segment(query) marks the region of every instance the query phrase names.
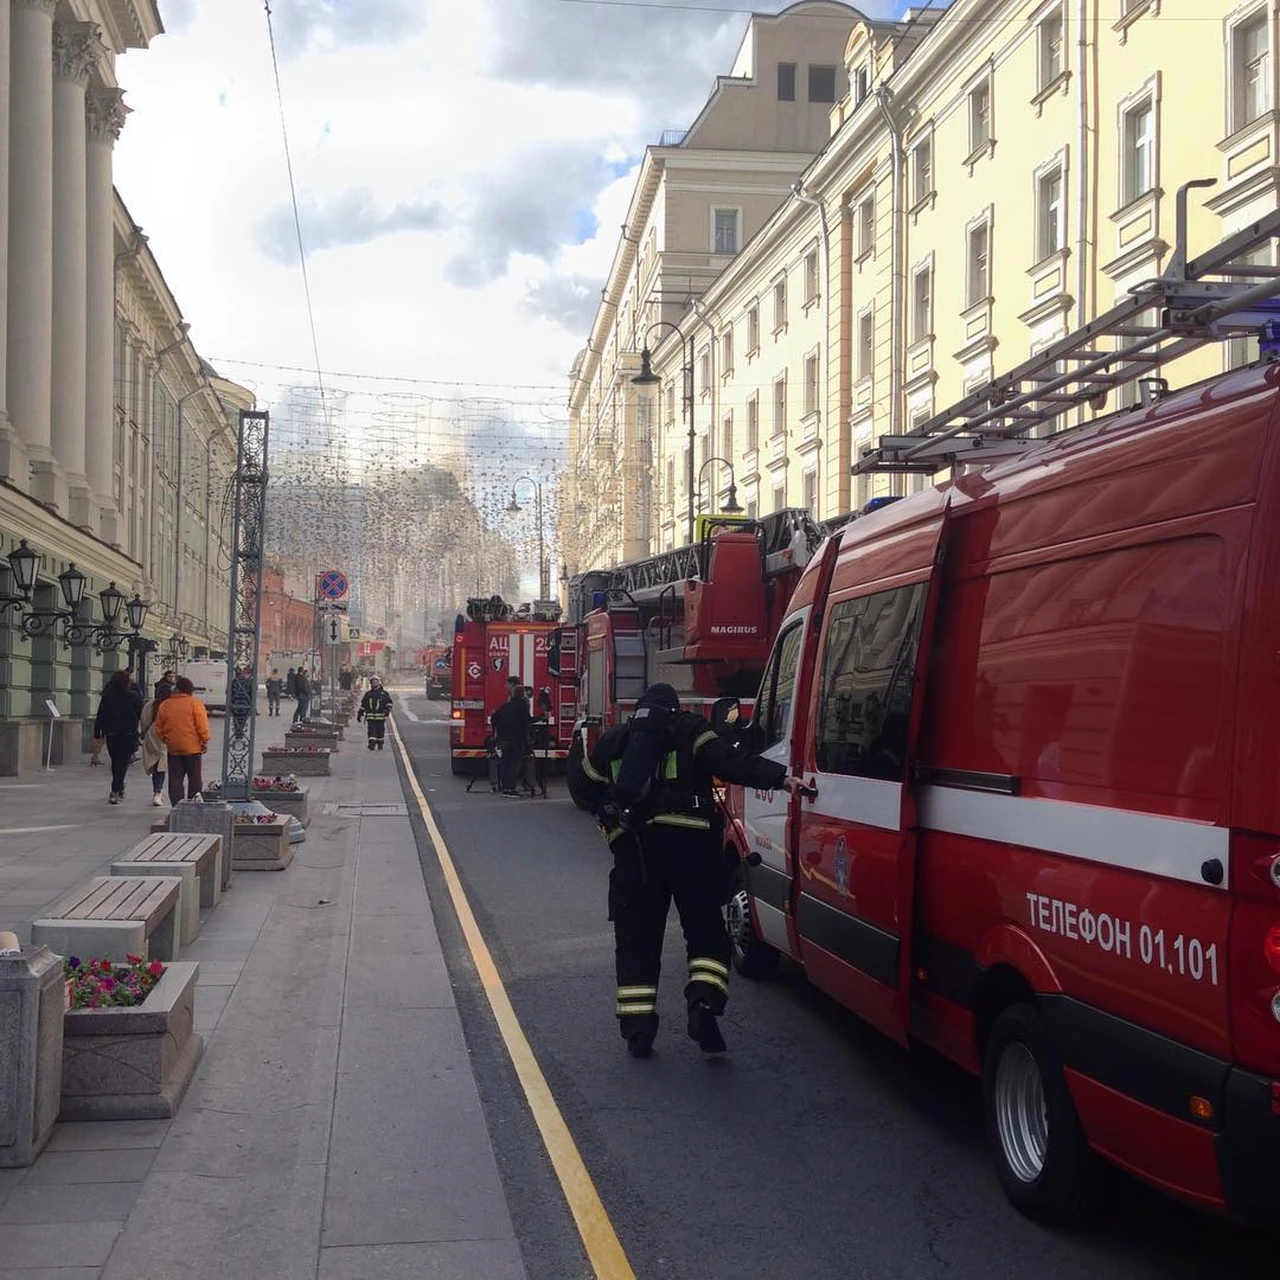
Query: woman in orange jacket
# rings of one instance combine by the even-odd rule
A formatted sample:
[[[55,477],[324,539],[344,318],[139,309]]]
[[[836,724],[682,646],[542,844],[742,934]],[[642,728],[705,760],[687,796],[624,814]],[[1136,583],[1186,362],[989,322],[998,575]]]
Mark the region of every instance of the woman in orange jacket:
[[[210,734],[207,714],[204,704],[194,696],[194,686],[190,678],[178,677],[174,691],[157,709],[154,723],[157,735],[168,751],[168,789],[171,804],[176,805],[184,798],[184,779],[186,784],[186,799],[195,799],[202,790],[202,757],[207,750]]]

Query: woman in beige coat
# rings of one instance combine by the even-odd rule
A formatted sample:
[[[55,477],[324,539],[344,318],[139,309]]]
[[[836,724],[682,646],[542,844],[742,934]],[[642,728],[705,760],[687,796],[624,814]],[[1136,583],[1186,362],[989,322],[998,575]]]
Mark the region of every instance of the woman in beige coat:
[[[155,724],[157,708],[169,695],[169,687],[161,682],[156,687],[155,697],[143,707],[140,725],[142,736],[141,754],[144,770],[151,778],[153,790],[152,806],[161,808],[168,762],[167,748],[157,733]]]

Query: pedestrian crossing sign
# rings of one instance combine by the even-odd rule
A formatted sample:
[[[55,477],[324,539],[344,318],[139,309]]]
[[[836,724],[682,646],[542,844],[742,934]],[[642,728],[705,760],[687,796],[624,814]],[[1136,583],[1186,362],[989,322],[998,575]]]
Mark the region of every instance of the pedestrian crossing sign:
[[[352,626],[348,628],[348,639],[352,641],[358,641],[361,637],[360,627]]]

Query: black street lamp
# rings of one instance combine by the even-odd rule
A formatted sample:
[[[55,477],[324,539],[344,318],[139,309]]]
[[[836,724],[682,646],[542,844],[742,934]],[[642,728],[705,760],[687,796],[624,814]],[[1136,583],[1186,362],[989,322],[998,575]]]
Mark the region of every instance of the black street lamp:
[[[63,642],[72,643],[65,638],[78,623],[77,612],[88,580],[72,561],[57,579],[64,606],[62,610],[30,610],[22,615],[21,630],[23,637],[29,639],[51,634],[58,621],[63,621],[67,627]],[[23,587],[23,579],[15,567],[15,576],[28,601],[34,588],[35,565],[38,557],[27,548],[24,541],[17,551],[11,554],[10,561],[13,565],[13,557],[26,552],[25,572],[27,585]]]
[[[518,514],[523,510],[516,498],[516,486],[524,481],[534,486],[538,535],[538,560],[539,600],[550,599],[549,566],[545,557],[543,511],[542,484],[526,475],[516,479],[512,486],[511,500],[506,509],[508,514]]]
[[[647,342],[649,333],[656,327],[665,326],[675,331],[681,342],[683,386],[682,420],[687,419],[688,457],[687,477],[688,493],[688,544],[692,547],[694,540],[695,516],[695,428],[693,412],[693,368],[694,354],[692,338],[687,339],[678,325],[665,319],[652,322],[646,329],[643,341],[640,372],[631,378],[632,384],[644,386],[660,384],[659,376],[653,372],[651,354]]]
[[[18,547],[8,553],[7,559],[13,579],[19,595],[0,594],[0,617],[8,607],[19,611],[29,602],[34,585],[40,556],[30,549],[25,539],[21,539]]]
[[[707,467],[714,463],[719,463],[728,467],[730,475],[729,494],[727,502],[720,508],[720,514],[731,515],[741,514],[744,509],[737,501],[736,490],[736,478],[733,465],[729,460],[716,456],[705,459],[698,473],[698,490],[700,494],[703,477]]]

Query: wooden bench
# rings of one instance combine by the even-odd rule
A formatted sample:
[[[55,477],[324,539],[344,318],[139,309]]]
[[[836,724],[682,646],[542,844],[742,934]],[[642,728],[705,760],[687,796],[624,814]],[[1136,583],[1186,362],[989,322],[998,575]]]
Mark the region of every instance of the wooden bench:
[[[46,944],[57,954],[87,959],[104,958],[125,962],[128,954],[176,961],[180,950],[179,917],[180,877],[125,877],[101,876],[91,878],[55,904],[44,917],[31,922],[32,944]]]
[[[200,929],[200,909],[216,906],[221,899],[221,878],[220,871],[221,837],[216,835],[161,833],[146,837],[110,866],[113,876],[175,876],[183,879],[180,894],[181,943],[185,947],[198,936]]]

